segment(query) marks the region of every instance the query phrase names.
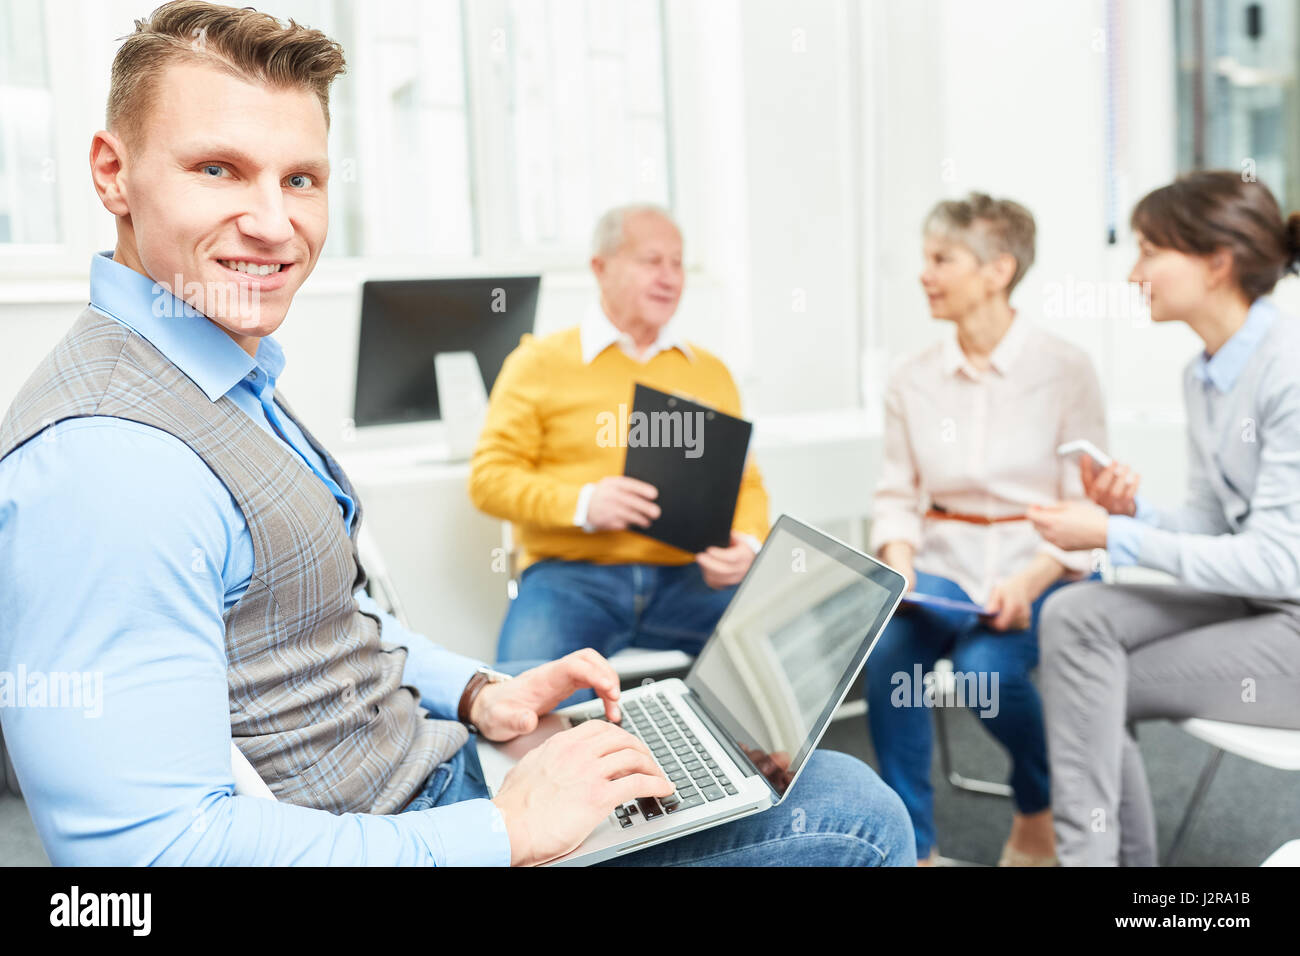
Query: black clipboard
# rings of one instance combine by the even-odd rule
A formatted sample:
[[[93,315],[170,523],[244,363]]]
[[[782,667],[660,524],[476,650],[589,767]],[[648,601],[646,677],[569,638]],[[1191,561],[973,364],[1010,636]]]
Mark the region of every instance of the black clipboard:
[[[624,475],[650,483],[657,489],[661,515],[644,529],[633,526],[628,529],[694,554],[711,546],[728,547],[753,424],[705,405],[637,383],[628,422]]]

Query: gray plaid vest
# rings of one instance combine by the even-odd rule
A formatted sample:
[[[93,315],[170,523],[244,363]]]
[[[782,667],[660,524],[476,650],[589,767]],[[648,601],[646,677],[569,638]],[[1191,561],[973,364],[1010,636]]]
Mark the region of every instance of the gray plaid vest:
[[[336,500],[300,458],[257,425],[225,395],[212,403],[200,388],[144,338],[117,321],[87,308],[22,388],[0,427],[0,460],[57,421],[77,417],[111,415],[167,431],[197,453],[229,491],[242,512],[253,540],[255,568],[247,592],[224,616],[232,738],[280,801],[336,812],[392,813],[402,809],[437,764],[448,759],[467,741],[467,729],[458,722],[428,719],[414,691],[400,683],[407,649],[381,643],[379,621],[359,610],[352,594],[366,579]],[[341,468],[304,428],[303,432],[342,489],[356,501],[354,531],[360,527],[361,505]],[[294,418],[281,396],[276,396],[283,411]]]

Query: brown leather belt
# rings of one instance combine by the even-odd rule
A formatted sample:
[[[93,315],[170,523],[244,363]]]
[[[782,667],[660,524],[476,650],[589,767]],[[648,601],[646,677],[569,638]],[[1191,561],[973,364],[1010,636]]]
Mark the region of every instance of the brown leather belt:
[[[996,517],[950,511],[939,506],[933,506],[924,515],[927,519],[957,521],[986,526],[1001,523],[1023,521],[1028,520],[1028,515],[1020,514]]]

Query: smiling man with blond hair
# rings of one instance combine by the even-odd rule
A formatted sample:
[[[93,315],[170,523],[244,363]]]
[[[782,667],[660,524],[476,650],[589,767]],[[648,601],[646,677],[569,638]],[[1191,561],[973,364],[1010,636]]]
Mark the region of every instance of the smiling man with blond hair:
[[[368,599],[355,545],[363,509],[344,472],[302,425],[276,388],[285,359],[273,336],[320,254],[327,232],[329,86],[344,69],[343,51],[322,33],[251,10],[177,0],[138,22],[114,59],[107,128],[94,135],[89,162],[96,192],[117,223],[117,246],[92,260],[89,305],[20,391],[0,429],[0,665],[47,675],[102,674],[102,712],[50,707],[0,707],[14,766],[47,854],[55,864],[531,864],[554,858],[577,846],[620,802],[673,791],[642,743],[617,726],[618,678],[605,660],[588,648],[507,678],[408,631]],[[610,719],[576,727],[519,767],[489,800],[469,730],[502,741],[530,731],[558,701],[586,687],[602,696]],[[863,857],[909,847],[887,802],[854,846]],[[269,802],[234,793],[231,739],[278,798]],[[731,833],[725,853],[738,854],[772,836],[752,827]],[[678,860],[719,851],[707,838],[676,842]]]

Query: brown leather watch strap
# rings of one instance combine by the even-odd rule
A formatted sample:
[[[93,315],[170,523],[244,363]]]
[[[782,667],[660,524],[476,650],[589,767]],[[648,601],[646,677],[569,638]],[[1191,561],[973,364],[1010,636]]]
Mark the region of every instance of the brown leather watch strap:
[[[460,699],[457,712],[458,720],[474,729],[470,718],[473,702],[483,687],[492,682],[488,674],[481,671],[476,671],[467,684]]]

